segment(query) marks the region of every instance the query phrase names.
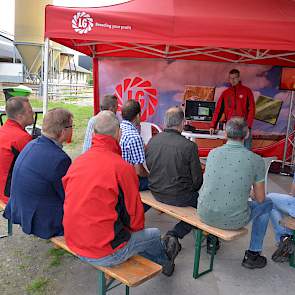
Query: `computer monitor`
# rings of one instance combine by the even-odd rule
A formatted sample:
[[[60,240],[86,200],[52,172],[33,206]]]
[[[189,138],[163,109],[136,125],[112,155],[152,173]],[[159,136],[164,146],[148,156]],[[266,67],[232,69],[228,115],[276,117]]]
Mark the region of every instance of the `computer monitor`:
[[[212,119],[215,108],[215,102],[198,100],[186,100],[185,103],[185,119],[187,120],[200,121],[211,121]]]

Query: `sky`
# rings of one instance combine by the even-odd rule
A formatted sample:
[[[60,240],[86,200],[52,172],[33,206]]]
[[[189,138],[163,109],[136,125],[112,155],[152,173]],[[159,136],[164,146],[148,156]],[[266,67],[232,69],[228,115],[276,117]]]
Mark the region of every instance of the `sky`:
[[[0,0],[0,33],[8,33],[8,36],[12,38],[14,33],[14,14],[15,0]],[[92,7],[112,5],[127,2],[131,0],[53,0],[54,5],[77,7]],[[24,1],[26,0],[21,0]],[[35,0],[38,1],[40,0]]]

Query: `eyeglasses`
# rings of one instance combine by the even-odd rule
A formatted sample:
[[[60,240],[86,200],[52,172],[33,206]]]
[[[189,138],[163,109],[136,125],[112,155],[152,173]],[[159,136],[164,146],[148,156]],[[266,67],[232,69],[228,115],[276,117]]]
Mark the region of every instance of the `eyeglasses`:
[[[67,128],[73,128],[74,126],[75,125],[71,125],[63,127],[66,129]]]

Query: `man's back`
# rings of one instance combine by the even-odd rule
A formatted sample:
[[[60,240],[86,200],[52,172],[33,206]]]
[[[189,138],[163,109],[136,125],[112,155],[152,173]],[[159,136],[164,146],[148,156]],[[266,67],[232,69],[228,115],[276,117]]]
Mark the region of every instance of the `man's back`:
[[[10,183],[12,174],[13,162],[16,158],[18,154],[24,147],[32,138],[18,123],[12,120],[7,120],[5,124],[0,129],[0,199],[6,202],[8,201],[8,197],[10,193]]]
[[[246,149],[243,144],[236,141],[228,141],[226,144],[211,151],[207,159],[203,186],[200,191],[198,206],[198,213],[203,221],[210,225],[226,229],[234,229],[242,227],[249,222],[250,212],[248,205],[248,200],[251,187],[254,183],[264,181],[265,173],[265,168],[263,159],[259,156]]]
[[[123,247],[130,237],[130,232],[142,229],[144,224],[143,209],[138,190],[138,180],[134,168],[122,159],[120,155],[120,148],[111,136],[103,135],[94,135],[92,148],[76,159],[63,180],[66,194],[64,209],[64,216],[65,238],[69,247],[78,254],[85,257],[94,258],[100,258],[111,254],[117,249]]]
[[[171,129],[165,129],[165,130],[152,138],[147,147],[146,152],[146,160],[147,166],[150,171],[149,180],[149,186],[155,197],[159,199],[160,201],[177,205],[178,201],[181,203],[187,199],[191,199],[193,193],[198,191],[202,184],[202,175],[200,162],[198,156],[198,149],[196,144],[183,137],[178,131]]]
[[[4,217],[12,219],[13,223],[21,224],[24,232],[28,234],[34,234],[42,238],[48,238],[54,235],[63,234],[61,223],[63,215],[63,208],[64,194],[61,179],[65,174],[71,162],[70,158],[51,140],[45,136],[41,136],[28,144],[20,154],[17,160],[14,168],[12,182],[11,197],[5,211]]]

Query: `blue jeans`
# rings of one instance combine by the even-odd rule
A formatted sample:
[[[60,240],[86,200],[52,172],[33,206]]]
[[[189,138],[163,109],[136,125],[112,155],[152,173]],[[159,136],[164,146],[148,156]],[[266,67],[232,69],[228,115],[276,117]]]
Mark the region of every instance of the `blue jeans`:
[[[257,252],[261,252],[262,250],[263,241],[265,236],[270,216],[270,213],[272,209],[273,205],[271,199],[268,198],[267,197],[263,203],[259,203],[255,201],[249,201],[249,204],[251,212],[250,216],[250,220],[252,220],[252,229],[249,250]]]
[[[279,242],[282,235],[288,234],[292,234],[292,231],[287,228],[280,225],[279,221],[282,219],[284,215],[289,215],[295,218],[295,197],[289,195],[276,193],[271,193],[266,196],[272,200],[273,204],[273,208],[270,216],[274,232],[275,232],[275,238],[277,242]]]
[[[163,244],[161,238],[160,230],[156,228],[149,228],[132,233],[131,237],[127,244],[122,248],[118,250],[112,254],[99,259],[83,257],[78,257],[83,261],[85,261],[91,264],[101,266],[112,266],[117,265],[125,261],[129,258],[137,254],[141,255],[163,266],[169,261]]]

